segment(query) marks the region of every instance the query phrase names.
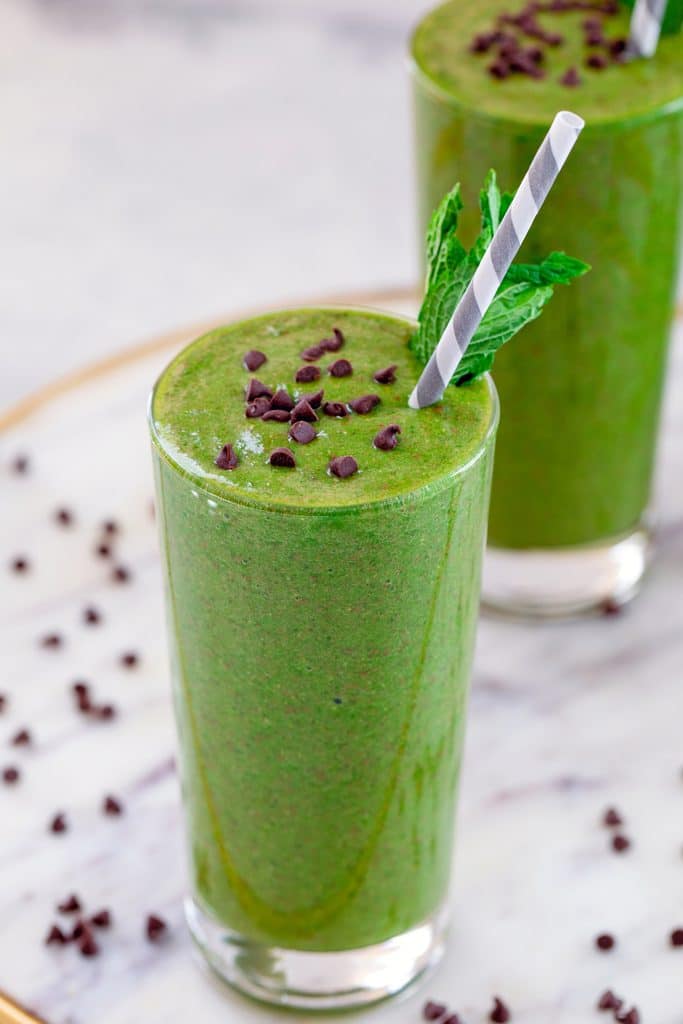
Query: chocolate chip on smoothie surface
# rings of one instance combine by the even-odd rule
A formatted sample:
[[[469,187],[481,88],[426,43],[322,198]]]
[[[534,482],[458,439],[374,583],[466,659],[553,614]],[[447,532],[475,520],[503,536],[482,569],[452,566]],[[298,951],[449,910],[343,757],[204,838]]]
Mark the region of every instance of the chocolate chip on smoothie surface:
[[[342,358],[333,362],[328,368],[328,374],[333,377],[338,378],[346,377],[352,375],[353,371],[352,364],[346,359]]]
[[[616,939],[609,933],[601,933],[595,939],[595,944],[596,948],[603,952],[611,951],[616,946]]]
[[[325,402],[322,409],[323,413],[328,416],[336,418],[342,418],[348,415],[347,406],[340,402]]]
[[[109,909],[104,908],[89,917],[90,924],[97,928],[106,929],[110,927],[112,922],[112,915]]]
[[[383,369],[378,371],[373,374],[373,380],[378,383],[384,385],[394,383],[396,379],[396,373],[397,365],[393,364]]]
[[[54,517],[56,522],[60,525],[65,526],[69,526],[73,524],[74,518],[73,513],[67,507],[60,507],[55,512]]]
[[[149,914],[146,919],[145,926],[145,932],[147,937],[150,942],[157,942],[164,938],[168,931],[168,927],[166,923],[159,915],[153,914]]]
[[[673,930],[670,935],[670,945],[675,948],[679,948],[683,947],[683,927],[678,927]]]
[[[619,833],[614,836],[611,844],[614,851],[618,853],[626,852],[631,847],[631,841],[625,836]]]
[[[317,435],[315,430],[310,423],[304,420],[300,420],[291,425],[289,432],[289,437],[298,443],[304,445],[313,441]]]
[[[18,747],[19,746],[27,746],[31,744],[32,740],[32,736],[30,732],[27,728],[22,728],[15,733],[10,742],[12,746]]]
[[[270,405],[271,410],[291,412],[295,405],[295,401],[286,389],[282,388],[278,388],[275,392],[271,400]]]
[[[18,475],[24,475],[29,471],[30,463],[28,456],[21,454],[16,456],[15,456],[10,465],[12,471]]]
[[[280,423],[289,422],[290,418],[290,413],[283,409],[270,409],[261,416],[262,422],[278,422]]]
[[[20,778],[20,770],[15,766],[11,765],[4,768],[2,772],[2,776],[3,782],[7,785],[13,785],[19,782]]]
[[[315,422],[318,418],[316,412],[308,401],[302,398],[295,406],[291,414],[291,419],[292,423],[302,420],[309,422]]]
[[[81,902],[78,896],[74,892],[57,905],[57,912],[64,914],[68,914],[80,912],[82,908]]]
[[[494,1024],[507,1024],[511,1017],[510,1010],[500,998],[496,996],[494,999],[494,1004],[489,1016],[489,1020]]]
[[[259,418],[261,417],[270,410],[270,399],[264,396],[262,396],[248,403],[245,408],[245,417],[249,419]]]
[[[65,934],[59,926],[55,924],[52,924],[47,933],[44,940],[45,945],[66,945],[69,940]]]
[[[570,67],[559,79],[561,85],[572,88],[581,85],[581,80],[578,71],[575,67]]]
[[[604,813],[602,821],[606,827],[617,827],[623,825],[623,818],[619,811],[614,807],[608,807]]]
[[[375,394],[368,394],[349,401],[348,405],[356,414],[365,415],[369,413],[379,405],[381,400],[379,396]]]
[[[239,459],[237,454],[231,444],[225,444],[214,461],[216,466],[221,469],[231,471],[237,468],[239,464]]]
[[[392,450],[397,446],[401,432],[400,426],[396,424],[391,424],[380,430],[375,436],[373,442],[373,446],[378,449],[384,451],[388,451]]]
[[[243,357],[242,364],[245,369],[250,372],[254,372],[262,366],[267,360],[266,355],[261,351],[253,349],[248,351]]]
[[[63,639],[61,635],[56,633],[51,633],[43,636],[40,642],[42,647],[49,649],[56,649],[62,646],[63,642]]]
[[[131,571],[126,566],[118,565],[112,570],[112,578],[114,582],[121,583],[129,582],[131,578]]]
[[[296,468],[296,461],[294,455],[290,449],[285,447],[280,447],[273,450],[270,455],[269,461],[272,466],[282,468]]]
[[[52,818],[49,823],[48,830],[54,834],[64,834],[68,829],[68,825],[66,815],[62,812],[57,812]]]
[[[114,817],[121,816],[124,812],[124,808],[120,799],[112,795],[106,795],[102,804],[102,810],[105,816]]]
[[[91,625],[95,625],[100,623],[102,619],[102,614],[95,606],[87,606],[83,611],[83,620],[85,624]]]
[[[299,368],[295,375],[295,382],[300,383],[311,383],[319,379],[321,375],[320,369],[316,366],[309,364]]]
[[[423,1005],[422,1015],[425,1020],[432,1021],[438,1020],[447,1013],[447,1009],[446,1005],[429,1000]]]
[[[28,558],[24,556],[17,556],[11,560],[10,567],[14,573],[20,574],[28,572],[30,568],[30,564]]]
[[[323,338],[319,344],[321,348],[328,352],[335,352],[340,350],[345,343],[345,338],[342,330],[334,326],[333,331],[333,336],[330,338]]]
[[[299,401],[306,401],[314,410],[319,408],[322,402],[325,390],[321,389],[315,392],[303,394],[299,395]]]
[[[252,378],[247,385],[245,389],[245,400],[252,403],[255,399],[264,397],[268,399],[272,398],[273,394],[272,390],[262,382],[256,378]]]
[[[617,1011],[623,1006],[623,1001],[618,997],[608,988],[600,997],[597,1004],[597,1009],[600,1011]]]
[[[308,347],[301,352],[301,358],[306,362],[313,362],[318,360],[325,354],[326,350],[321,344],[317,344]]]
[[[633,1006],[629,1009],[616,1014],[615,1019],[620,1024],[640,1024],[640,1013],[637,1007]]]
[[[351,456],[338,456],[331,459],[328,466],[329,472],[336,477],[343,479],[350,477],[358,471],[358,465],[355,459]]]

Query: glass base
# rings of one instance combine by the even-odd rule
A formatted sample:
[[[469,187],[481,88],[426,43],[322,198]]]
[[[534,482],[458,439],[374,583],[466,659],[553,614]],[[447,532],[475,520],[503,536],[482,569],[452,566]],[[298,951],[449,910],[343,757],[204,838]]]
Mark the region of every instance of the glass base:
[[[599,544],[552,549],[506,549],[491,547],[487,549],[483,573],[482,600],[484,608],[507,615],[544,618],[563,617],[585,613],[608,613],[616,611],[636,595],[650,560],[652,546],[650,530],[642,523],[631,534]]]
[[[346,951],[317,953],[284,949],[259,943],[230,931],[204,912],[193,900],[187,900],[185,906],[186,918],[193,938],[210,967],[226,982],[247,995],[267,1003],[310,1010],[326,1010],[365,1006],[399,992],[437,963],[443,953],[446,919],[444,908],[415,928],[378,944]]]

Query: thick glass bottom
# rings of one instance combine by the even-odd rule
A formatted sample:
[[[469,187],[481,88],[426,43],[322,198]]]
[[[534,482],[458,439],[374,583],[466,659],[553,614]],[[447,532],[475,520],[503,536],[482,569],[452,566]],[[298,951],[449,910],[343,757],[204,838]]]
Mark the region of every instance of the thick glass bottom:
[[[364,1006],[397,993],[438,962],[443,951],[446,917],[444,908],[415,928],[378,944],[346,951],[317,953],[278,948],[253,941],[227,929],[207,914],[193,900],[187,899],[185,906],[186,918],[193,938],[210,967],[227,983],[249,996],[268,1003],[311,1010],[326,1010]]]
[[[506,549],[491,547],[487,549],[483,572],[482,601],[484,608],[507,615],[544,618],[561,617],[589,613],[603,613],[618,609],[632,599],[637,593],[650,560],[652,545],[650,531],[644,523],[628,535],[598,544],[552,549]]]

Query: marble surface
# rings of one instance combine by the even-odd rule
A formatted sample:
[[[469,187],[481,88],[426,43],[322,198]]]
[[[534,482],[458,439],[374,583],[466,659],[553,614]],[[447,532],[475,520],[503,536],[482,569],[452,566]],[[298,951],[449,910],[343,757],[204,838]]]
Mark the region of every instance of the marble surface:
[[[18,763],[24,776],[15,788],[0,786],[0,985],[54,1024],[183,1024],[191,1016],[205,1023],[292,1020],[248,1002],[212,981],[194,961],[180,913],[185,877],[156,538],[149,506],[152,490],[144,417],[145,400],[151,381],[172,350],[161,348],[55,396],[0,432],[0,579],[0,689],[10,700],[0,719],[0,766]],[[659,558],[639,600],[619,617],[540,626],[483,619],[479,635],[459,821],[451,940],[443,964],[419,991],[349,1018],[367,1024],[417,1023],[426,995],[443,999],[469,1024],[483,1024],[494,992],[508,1001],[519,1024],[580,1024],[601,1019],[593,1006],[606,985],[640,1007],[644,1024],[680,1024],[683,1020],[683,951],[668,948],[668,932],[683,921],[683,686],[680,673],[683,654],[683,367],[679,345],[675,350],[665,420],[659,479]],[[93,910],[110,905],[116,926],[102,938],[102,956],[91,960],[41,944],[57,901],[75,890]],[[91,681],[98,698],[115,702],[120,716],[110,723],[90,722],[75,714],[67,688],[76,677]],[[110,563],[92,555],[102,520],[112,515],[122,524],[114,559],[133,570],[128,584],[112,583]],[[609,803],[622,809],[634,847],[621,857],[613,853],[599,817]],[[142,933],[147,912],[162,913],[172,928],[167,942],[152,947]],[[108,791],[123,799],[126,811],[120,819],[104,818],[99,808]],[[595,934],[607,930],[618,936],[617,950],[603,955],[592,947]],[[63,503],[72,508],[77,519],[70,529],[55,525],[51,513]],[[7,570],[7,560],[22,552],[31,560],[31,571],[18,577]],[[31,748],[13,749],[8,740],[25,724],[35,735]],[[16,477],[8,463],[22,450],[31,455],[31,473]],[[52,836],[46,826],[56,810],[67,813],[69,832]],[[105,616],[99,626],[84,627],[81,610],[92,602]],[[46,651],[38,639],[51,630],[64,634],[64,648]],[[140,667],[126,671],[118,661],[126,649],[140,653]]]
[[[0,167],[0,326],[3,338],[0,408],[61,373],[151,334],[254,303],[272,302],[349,287],[366,288],[415,280],[417,269],[411,176],[409,96],[404,54],[407,33],[430,0],[215,0],[0,0],[0,66],[2,70],[2,159]]]

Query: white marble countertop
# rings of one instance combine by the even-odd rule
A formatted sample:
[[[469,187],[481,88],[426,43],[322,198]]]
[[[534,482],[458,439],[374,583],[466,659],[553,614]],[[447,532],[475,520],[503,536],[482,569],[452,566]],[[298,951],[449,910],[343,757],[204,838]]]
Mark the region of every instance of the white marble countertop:
[[[54,397],[0,433],[0,486],[3,519],[0,545],[0,690],[10,698],[0,721],[0,768],[15,762],[24,773],[17,787],[0,786],[0,987],[39,1011],[52,1024],[184,1024],[190,1016],[208,1024],[285,1020],[218,986],[195,965],[180,915],[184,880],[180,807],[172,759],[174,745],[155,533],[148,505],[152,491],[144,418],[145,395],[170,350],[161,348]],[[459,820],[451,940],[444,963],[419,991],[349,1018],[364,1024],[417,1024],[425,997],[441,998],[461,1014],[464,1024],[483,1024],[494,992],[507,999],[519,1024],[598,1024],[595,1002],[607,985],[641,1008],[643,1024],[680,1024],[683,1020],[683,949],[668,948],[669,932],[683,923],[683,687],[681,677],[683,654],[683,367],[679,345],[671,378],[661,458],[659,558],[640,599],[618,617],[543,626],[483,619],[480,628]],[[91,908],[112,907],[116,925],[102,939],[102,955],[91,960],[41,944],[57,902],[75,890]],[[113,723],[88,722],[74,712],[68,689],[76,677],[92,682],[98,699],[115,701],[120,713]],[[109,562],[92,556],[99,523],[112,514],[122,524],[115,557],[134,572],[128,584],[111,583]],[[610,803],[622,809],[633,848],[621,856],[612,852],[599,818]],[[150,911],[163,914],[172,928],[168,941],[156,948],[143,938],[144,917]],[[99,807],[108,791],[125,801],[122,818],[104,818]],[[608,955],[595,951],[593,937],[604,930],[616,934],[618,947]],[[18,477],[7,467],[20,450],[31,454],[32,472]],[[77,522],[61,529],[50,515],[61,503],[73,508]],[[21,576],[7,571],[8,560],[22,552],[31,560],[31,571]],[[52,836],[46,827],[56,811],[66,812],[69,832]],[[31,748],[11,748],[9,740],[24,725],[34,732]],[[80,616],[90,602],[103,611],[102,624],[86,628]],[[63,648],[46,651],[37,641],[54,629],[66,638]],[[140,666],[127,671],[118,663],[122,651],[138,651]]]

